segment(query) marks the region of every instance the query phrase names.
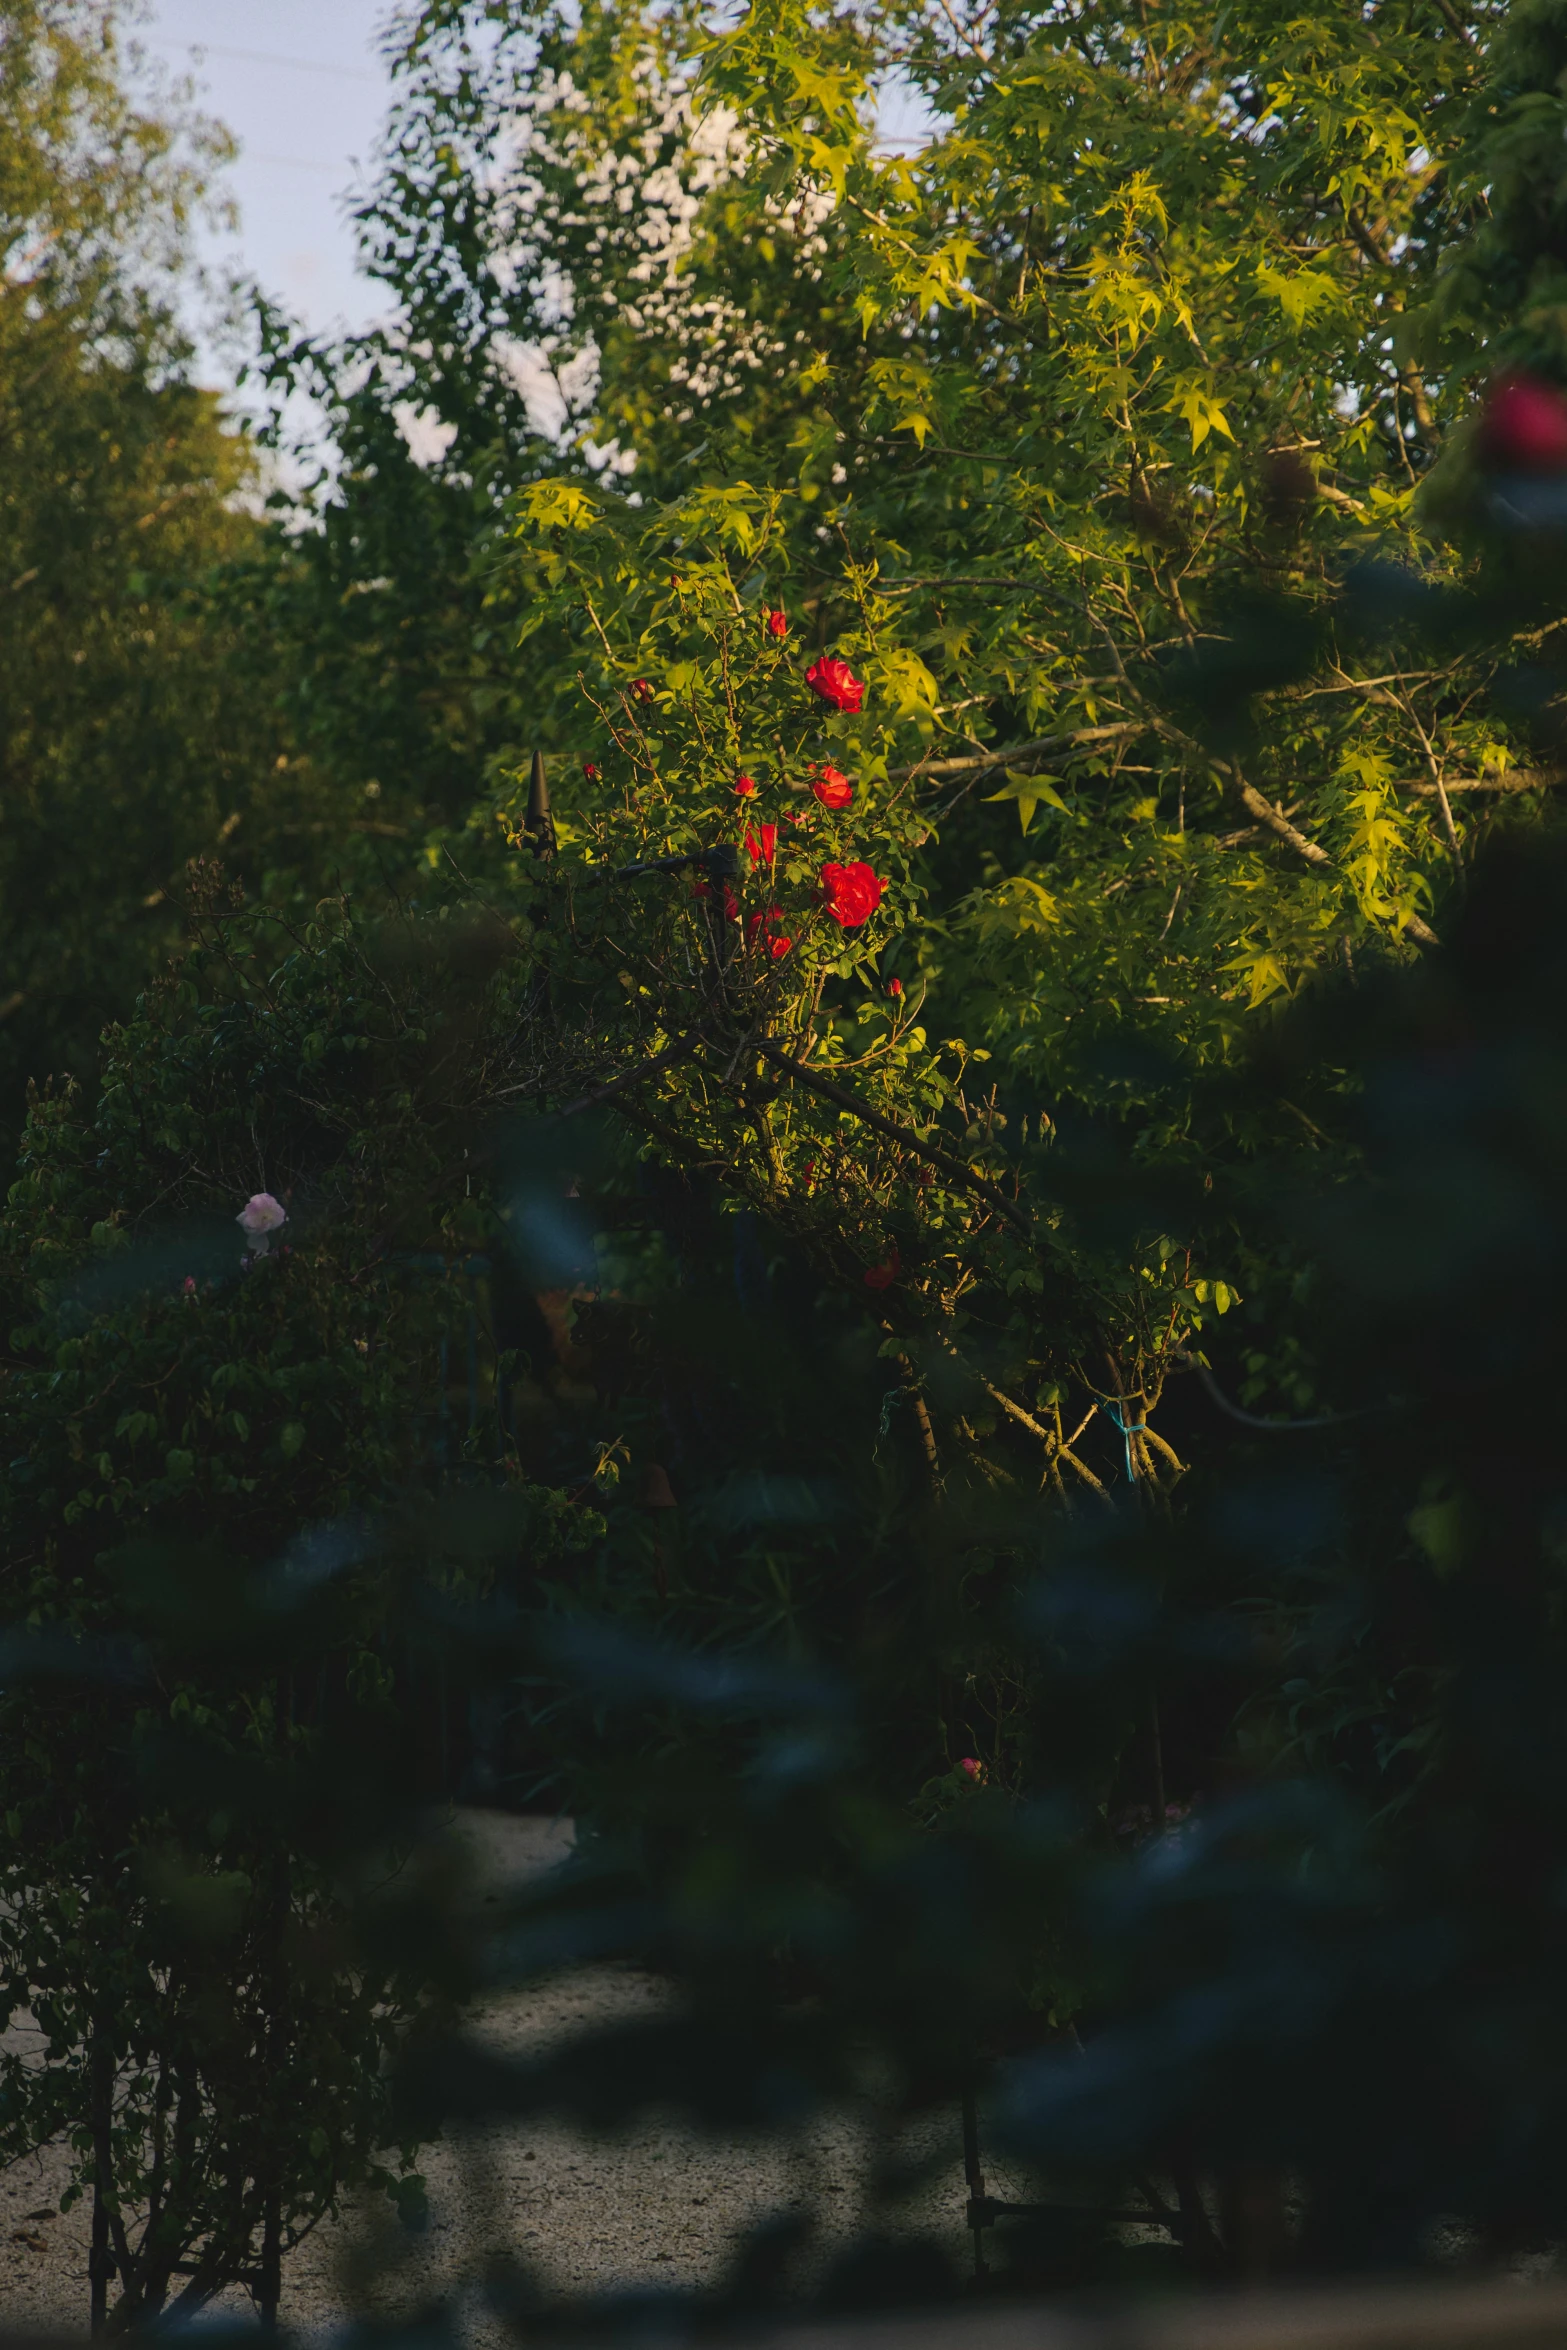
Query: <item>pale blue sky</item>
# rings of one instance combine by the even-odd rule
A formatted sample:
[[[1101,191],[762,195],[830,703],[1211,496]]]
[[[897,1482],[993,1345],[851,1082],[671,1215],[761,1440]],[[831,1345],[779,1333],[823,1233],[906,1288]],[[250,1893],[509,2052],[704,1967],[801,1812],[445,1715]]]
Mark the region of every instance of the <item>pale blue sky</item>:
[[[237,266],[254,275],[288,310],[312,328],[361,324],[385,306],[379,290],[355,271],[353,238],[340,202],[360,163],[368,163],[387,102],[387,84],[373,38],[387,11],[387,0],[148,0],[141,38],[160,63],[195,75],[204,109],[226,123],[242,150],[228,183],[241,208],[239,234],[203,238],[203,257],[222,275]]]
[[[314,330],[363,325],[387,307],[381,290],[358,274],[342,198],[371,158],[390,95],[375,36],[390,12],[391,0],[142,0],[142,37],[151,53],[170,69],[194,76],[203,108],[226,123],[241,149],[227,183],[241,210],[238,234],[203,238],[203,256],[220,278],[237,269],[251,275],[300,322]],[[888,145],[917,145],[930,129],[929,116],[907,90],[893,86],[883,94],[880,128]],[[204,362],[209,380],[223,380],[223,362],[209,351]]]

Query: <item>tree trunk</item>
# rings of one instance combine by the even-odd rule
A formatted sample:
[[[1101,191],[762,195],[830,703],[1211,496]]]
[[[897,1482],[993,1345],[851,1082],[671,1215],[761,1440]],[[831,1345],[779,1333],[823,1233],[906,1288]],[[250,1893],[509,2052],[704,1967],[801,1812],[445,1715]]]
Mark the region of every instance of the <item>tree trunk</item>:
[[[114,2071],[112,2046],[101,2024],[94,2026],[90,2047],[90,2114],[94,2159],[91,2241],[89,2260],[91,2337],[102,2340],[107,2332],[109,2279],[115,2266],[109,2247],[109,2199],[112,2192],[112,2122]]]

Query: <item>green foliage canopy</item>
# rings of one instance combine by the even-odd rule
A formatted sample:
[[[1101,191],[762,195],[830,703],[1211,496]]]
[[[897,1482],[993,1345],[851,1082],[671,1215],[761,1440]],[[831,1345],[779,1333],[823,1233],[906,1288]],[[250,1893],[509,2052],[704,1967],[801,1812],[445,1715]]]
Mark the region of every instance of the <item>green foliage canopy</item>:
[[[276,563],[254,512],[259,484],[253,450],[211,393],[197,387],[184,304],[200,297],[190,267],[189,230],[228,144],[137,65],[115,6],[18,0],[0,10],[0,554],[0,913],[7,943],[0,973],[0,1119],[19,1125],[27,1080],[93,1070],[100,1028],[129,1012],[138,988],[181,934],[177,902],[187,861],[220,850],[255,885],[321,867],[348,831],[348,816],[297,752],[279,699],[283,667],[275,635],[256,625]]]

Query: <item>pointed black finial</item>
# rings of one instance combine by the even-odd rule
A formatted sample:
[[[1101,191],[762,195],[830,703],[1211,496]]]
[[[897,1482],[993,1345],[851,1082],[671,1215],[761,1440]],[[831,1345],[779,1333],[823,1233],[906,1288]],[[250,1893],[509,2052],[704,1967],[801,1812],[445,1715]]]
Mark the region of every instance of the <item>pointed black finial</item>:
[[[527,819],[527,828],[536,857],[551,857],[556,851],[556,839],[543,753],[537,749],[533,752]]]

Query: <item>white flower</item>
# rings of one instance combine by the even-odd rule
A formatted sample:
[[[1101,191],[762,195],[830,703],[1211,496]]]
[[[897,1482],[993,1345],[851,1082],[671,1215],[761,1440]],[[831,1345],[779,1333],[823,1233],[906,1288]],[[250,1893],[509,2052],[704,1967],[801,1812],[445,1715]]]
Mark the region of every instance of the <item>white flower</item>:
[[[286,1222],[287,1212],[280,1202],[267,1191],[252,1196],[236,1219],[251,1242],[255,1255],[267,1255],[270,1245],[270,1235]]]

